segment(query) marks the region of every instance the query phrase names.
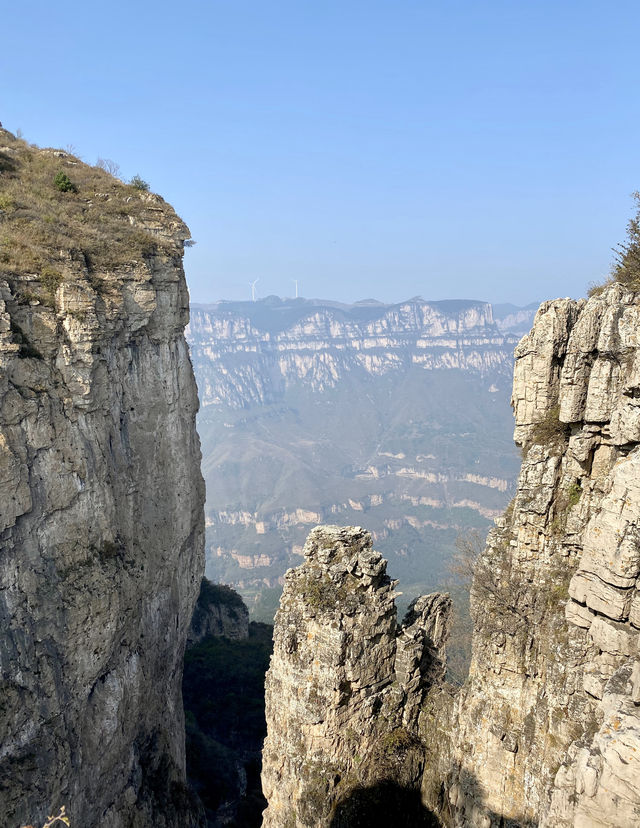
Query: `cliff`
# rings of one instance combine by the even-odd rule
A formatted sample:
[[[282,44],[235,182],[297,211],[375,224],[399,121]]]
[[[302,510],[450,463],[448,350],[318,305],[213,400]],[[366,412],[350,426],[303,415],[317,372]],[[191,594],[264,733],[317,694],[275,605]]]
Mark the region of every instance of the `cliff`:
[[[373,549],[370,535],[357,527],[316,526],[304,546],[305,563],[288,572],[274,630],[274,650],[266,681],[267,736],[263,752],[262,788],[269,804],[263,819],[264,828],[319,828],[323,826],[384,824],[383,815],[394,826],[431,824],[418,799],[424,757],[417,734],[417,716],[425,694],[444,674],[444,650],[450,605],[449,596],[436,594],[420,598],[412,604],[402,626],[397,625],[393,583],[386,573],[386,561]],[[375,812],[377,822],[368,819]]]
[[[192,646],[209,636],[225,637],[234,640],[240,640],[248,638],[249,632],[249,614],[246,606],[239,595],[228,586],[211,583],[208,579],[203,577],[198,598],[192,617],[187,643]]]
[[[531,311],[524,309],[521,319],[512,314],[505,316],[503,329],[494,322],[491,304],[471,300],[425,301],[419,297],[394,305],[379,303],[348,305],[317,300],[281,300],[275,296],[256,302],[220,302],[214,305],[194,305],[187,335],[193,350],[203,408],[222,403],[234,408],[277,402],[292,385],[308,386],[315,391],[323,391],[336,386],[342,377],[356,369],[375,376],[399,370],[412,364],[429,370],[459,368],[486,374],[504,363],[517,339],[510,331],[513,322],[531,318]]]
[[[636,295],[615,284],[587,301],[559,300],[542,304],[531,332],[517,348],[513,390],[517,443],[522,446],[523,458],[516,498],[488,538],[488,545],[478,564],[472,595],[475,626],[471,675],[457,700],[442,696],[423,717],[422,735],[440,760],[425,779],[424,798],[440,811],[447,824],[462,826],[525,825],[553,828],[612,826],[631,828],[640,820],[640,666],[637,647],[640,624],[637,580],[640,573],[638,464],[640,460],[640,365],[637,358],[640,308]],[[443,778],[448,794],[441,796]]]
[[[198,400],[184,330],[188,320],[188,296],[181,260],[188,229],[160,197],[129,186],[59,150],[39,150],[0,130],[0,616],[2,624],[0,715],[0,809],[4,825],[38,824],[64,804],[74,826],[96,827],[196,825],[198,816],[185,787],[184,725],[180,687],[184,647],[203,568],[204,492],[195,422]]]

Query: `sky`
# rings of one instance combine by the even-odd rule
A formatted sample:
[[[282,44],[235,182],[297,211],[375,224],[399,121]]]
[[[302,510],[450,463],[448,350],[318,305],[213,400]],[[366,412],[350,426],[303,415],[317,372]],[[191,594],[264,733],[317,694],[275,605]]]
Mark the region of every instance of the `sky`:
[[[119,163],[124,178],[139,174],[180,212],[197,244],[186,252],[185,268],[193,302],[250,298],[255,278],[257,296],[294,294],[296,278],[301,296],[353,301],[371,297],[394,303],[418,294],[427,299],[470,298],[525,304],[559,296],[582,296],[590,282],[603,280],[634,208],[630,193],[640,188],[640,98],[637,85],[637,34],[640,24],[638,2],[440,0],[203,0],[90,3],[33,0],[3,8],[0,59],[0,122],[39,146],[72,147],[88,164],[105,157]]]

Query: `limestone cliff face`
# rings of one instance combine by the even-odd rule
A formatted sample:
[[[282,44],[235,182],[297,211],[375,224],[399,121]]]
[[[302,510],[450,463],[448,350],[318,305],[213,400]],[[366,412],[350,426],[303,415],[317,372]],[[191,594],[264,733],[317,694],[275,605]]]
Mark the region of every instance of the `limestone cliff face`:
[[[450,604],[448,596],[436,594],[422,597],[412,604],[402,626],[397,625],[393,583],[386,574],[386,562],[372,548],[371,535],[359,528],[326,526],[313,529],[304,548],[305,563],[288,572],[274,630],[274,650],[266,682],[266,710],[268,733],[263,752],[263,790],[269,804],[264,814],[264,828],[318,828],[328,826],[369,824],[364,816],[371,804],[365,793],[383,791],[381,808],[395,815],[394,825],[404,825],[410,809],[405,797],[419,788],[424,756],[416,731],[418,712],[428,688],[443,677],[444,647]],[[354,812],[360,821],[354,822],[349,813]],[[422,825],[423,820],[405,824]]]
[[[56,193],[51,186],[50,151],[38,151],[2,132],[0,188],[7,188],[2,229],[14,241],[11,254],[0,259],[0,656],[0,809],[3,825],[38,824],[64,804],[74,827],[189,826],[197,820],[184,786],[184,726],[180,687],[184,646],[203,568],[203,483],[199,469],[200,451],[195,425],[197,392],[183,331],[188,320],[188,297],[181,260],[187,228],[161,198],[134,190],[58,151],[54,158],[78,183],[75,192]],[[40,191],[51,201],[52,222],[39,224],[20,267],[20,217],[36,222]],[[45,170],[45,187],[30,189],[29,176]],[[61,230],[56,199],[72,222]],[[105,264],[114,251],[123,253],[121,261],[112,267]],[[82,249],[84,228],[92,246],[91,255]],[[79,230],[74,240],[65,234],[75,221]]]
[[[188,644],[192,646],[208,636],[224,637],[233,640],[240,640],[247,639],[249,635],[249,612],[240,595],[228,586],[213,584],[208,579],[203,577],[198,598],[191,621],[188,637]]]
[[[532,330],[517,347],[513,392],[517,441],[523,448],[523,462],[515,500],[489,537],[488,546],[479,563],[472,594],[475,628],[470,678],[457,699],[442,697],[421,717],[422,734],[441,763],[425,776],[424,795],[449,825],[466,826],[525,825],[554,828],[639,825],[640,816],[640,664],[638,660],[640,548],[640,357],[639,353],[640,307],[637,297],[616,284],[588,301],[559,300],[542,304]]]
[[[350,306],[311,300],[279,300],[274,297],[255,303],[221,303],[193,306],[187,335],[193,351],[203,407],[224,404],[232,408],[277,402],[288,387],[296,386],[307,387],[317,392],[335,387],[343,376],[356,369],[373,376],[417,366],[426,370],[458,368],[479,373],[489,373],[508,365],[517,338],[509,332],[509,323],[501,331],[494,321],[490,303],[470,301],[427,302],[419,297],[396,305],[377,303]]]

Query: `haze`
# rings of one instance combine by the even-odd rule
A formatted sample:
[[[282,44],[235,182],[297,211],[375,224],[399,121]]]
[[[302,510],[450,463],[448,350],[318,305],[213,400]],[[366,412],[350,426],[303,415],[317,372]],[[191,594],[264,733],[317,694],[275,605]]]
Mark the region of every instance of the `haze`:
[[[352,301],[366,297],[395,302],[417,294],[433,299],[467,297],[523,304],[560,295],[582,296],[588,283],[607,274],[613,246],[621,240],[632,208],[630,192],[639,187],[637,64],[638,4],[630,2],[364,2],[267,2],[111,3],[107,6],[62,2],[13,4],[3,10],[2,93],[0,117],[5,127],[42,146],[75,144],[75,151],[91,164],[100,156],[119,162],[124,178],[139,173],[183,215],[196,241],[185,262],[193,301],[250,298],[249,282],[258,278],[257,295],[293,295],[293,279],[300,279],[300,294]]]

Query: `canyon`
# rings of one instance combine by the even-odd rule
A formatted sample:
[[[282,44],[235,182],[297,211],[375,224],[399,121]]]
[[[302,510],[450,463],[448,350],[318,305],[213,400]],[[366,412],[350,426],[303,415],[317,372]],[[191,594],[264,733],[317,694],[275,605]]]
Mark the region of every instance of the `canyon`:
[[[418,297],[392,306],[371,300],[350,305],[327,301],[269,297],[252,302],[219,302],[212,305],[193,305],[187,331],[202,405],[197,421],[203,448],[203,472],[207,485],[206,520],[207,575],[238,588],[256,619],[272,621],[285,570],[300,561],[307,532],[318,523],[366,524],[378,549],[386,556],[407,594],[437,588],[447,577],[447,567],[458,533],[468,527],[486,531],[514,491],[518,460],[511,438],[511,417],[508,401],[514,349],[520,334],[529,326],[534,310],[470,301],[428,302]]]
[[[196,421],[198,398],[185,330],[190,314],[182,257],[190,231],[161,197],[123,182],[61,150],[39,149],[0,129],[0,554],[1,680],[0,814],[9,828],[43,823],[64,806],[73,828],[194,828],[260,816],[257,743],[267,722],[261,769],[265,828],[356,828],[367,825],[467,828],[631,828],[640,822],[640,376],[638,291],[614,279],[584,300],[559,299],[541,304],[529,333],[518,339],[529,311],[477,302],[336,303],[270,299],[235,307],[194,308],[188,333],[201,386],[204,473],[212,485],[205,529],[205,494]],[[445,550],[440,533],[485,527],[493,519],[485,548],[471,553],[473,642],[469,676],[460,686],[447,675],[447,646],[453,612],[451,596],[436,587]],[[209,566],[244,579],[245,594],[283,587],[273,631],[255,622],[233,589],[203,581],[205,532]],[[503,437],[514,346],[512,396],[519,461]],[[186,777],[185,717],[193,785]]]

